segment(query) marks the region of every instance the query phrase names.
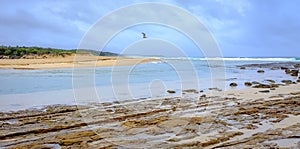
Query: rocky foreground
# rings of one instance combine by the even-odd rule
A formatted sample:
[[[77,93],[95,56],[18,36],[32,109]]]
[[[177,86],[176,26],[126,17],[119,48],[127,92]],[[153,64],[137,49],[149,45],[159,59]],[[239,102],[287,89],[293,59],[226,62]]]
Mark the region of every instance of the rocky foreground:
[[[4,148],[120,148],[182,148],[186,147],[191,148],[197,148],[201,147],[214,148],[224,147],[245,148],[295,147],[300,147],[300,91],[296,91],[300,87],[299,83],[286,86],[283,86],[270,93],[260,93],[258,89],[248,89],[237,91],[222,92],[223,96],[216,96],[212,93],[208,93],[200,98],[195,99],[194,97],[198,96],[198,92],[194,90],[186,90],[183,97],[167,98],[162,99],[117,101],[110,103],[98,103],[82,106],[49,106],[39,110],[29,110],[7,113],[0,113],[0,146]],[[250,97],[246,94],[252,94],[256,96]]]

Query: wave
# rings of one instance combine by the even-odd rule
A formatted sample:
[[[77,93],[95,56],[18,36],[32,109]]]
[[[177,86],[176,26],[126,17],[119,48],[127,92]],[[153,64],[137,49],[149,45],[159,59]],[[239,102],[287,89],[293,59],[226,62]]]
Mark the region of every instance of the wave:
[[[161,61],[153,61],[149,63],[155,64],[159,64],[164,62]]]
[[[219,57],[213,58],[200,58],[184,57],[163,57],[160,59],[173,60],[196,60],[205,61],[209,60],[222,61],[300,61],[300,58],[245,58],[247,57],[239,58],[229,58],[227,57],[223,58]]]

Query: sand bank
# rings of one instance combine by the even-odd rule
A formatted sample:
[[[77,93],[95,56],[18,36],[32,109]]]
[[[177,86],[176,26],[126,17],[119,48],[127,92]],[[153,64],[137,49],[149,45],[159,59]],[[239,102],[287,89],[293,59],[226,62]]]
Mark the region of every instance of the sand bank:
[[[75,68],[84,67],[95,67],[116,66],[125,66],[132,65],[154,61],[156,61],[159,59],[149,58],[138,58],[116,57],[95,56],[87,55],[69,55],[71,56],[59,57],[51,57],[35,59],[0,59],[0,68],[9,69],[47,69],[68,68],[72,68],[77,67]]]

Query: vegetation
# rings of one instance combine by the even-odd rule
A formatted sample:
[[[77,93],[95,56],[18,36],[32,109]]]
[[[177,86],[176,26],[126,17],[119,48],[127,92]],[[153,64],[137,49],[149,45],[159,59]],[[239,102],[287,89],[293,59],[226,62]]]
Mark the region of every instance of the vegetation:
[[[83,49],[79,49],[81,50],[77,50],[77,53],[89,53],[93,55],[106,56],[118,56],[120,55],[115,53],[109,52],[101,52],[99,55],[99,51],[91,50]]]
[[[100,55],[98,51],[90,50],[78,50],[72,49],[74,50],[68,50],[51,48],[33,47],[29,47],[21,46],[23,47],[15,46],[17,47],[11,46],[0,46],[0,58],[4,58],[3,57],[16,59],[17,58],[21,58],[27,55],[54,55],[61,56],[70,55],[77,52],[78,53],[90,54],[104,56],[118,56],[118,54],[110,52],[101,52]]]

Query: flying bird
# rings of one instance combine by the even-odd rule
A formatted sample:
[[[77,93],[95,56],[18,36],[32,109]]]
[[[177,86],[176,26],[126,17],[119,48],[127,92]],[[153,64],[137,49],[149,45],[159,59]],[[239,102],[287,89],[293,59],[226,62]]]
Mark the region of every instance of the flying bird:
[[[143,38],[147,38],[146,34],[142,32]]]

